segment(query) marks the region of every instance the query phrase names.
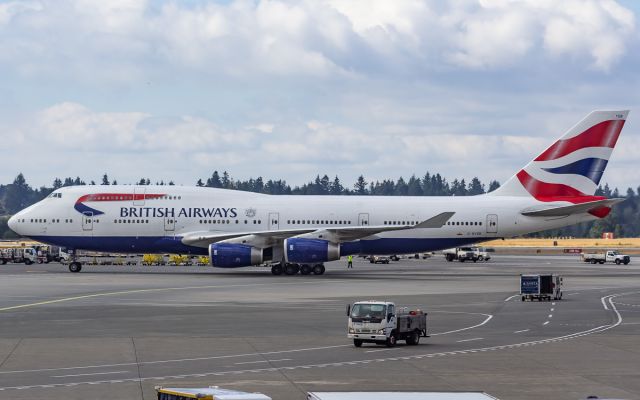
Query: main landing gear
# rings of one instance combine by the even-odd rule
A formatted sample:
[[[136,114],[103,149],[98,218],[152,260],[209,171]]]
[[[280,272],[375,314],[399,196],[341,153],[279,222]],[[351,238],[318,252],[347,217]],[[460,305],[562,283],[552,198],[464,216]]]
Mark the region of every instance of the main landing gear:
[[[81,271],[82,267],[82,263],[78,261],[77,260],[75,251],[71,252],[71,257],[70,262],[68,266],[70,272],[75,273],[77,273]]]
[[[316,265],[308,264],[282,263],[277,263],[272,265],[271,269],[272,275],[282,275],[283,273],[286,275],[296,275],[299,273],[302,275],[308,275],[312,274],[317,275],[321,275],[325,273],[325,268],[323,264],[314,264]]]

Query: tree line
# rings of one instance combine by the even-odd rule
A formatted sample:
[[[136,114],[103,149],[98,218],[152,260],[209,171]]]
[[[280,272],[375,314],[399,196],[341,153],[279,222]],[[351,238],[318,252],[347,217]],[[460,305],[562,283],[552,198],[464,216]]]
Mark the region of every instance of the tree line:
[[[361,174],[352,185],[342,183],[338,176],[331,178],[327,175],[318,175],[312,180],[300,186],[291,186],[285,180],[279,179],[250,178],[245,180],[233,179],[226,170],[221,174],[216,170],[208,178],[196,180],[196,186],[246,191],[275,195],[368,195],[391,196],[466,196],[487,193],[496,189],[501,185],[496,180],[492,180],[486,185],[476,177],[469,180],[455,178],[450,182],[439,173],[425,173],[421,178],[414,175],[407,179],[402,178],[368,181]],[[611,214],[604,219],[531,235],[535,237],[562,236],[587,237],[600,237],[603,232],[613,232],[618,237],[636,237],[640,235],[640,186],[635,190],[629,187],[623,196],[626,200],[613,208]],[[15,237],[6,224],[9,216],[49,195],[53,191],[61,187],[99,184],[92,180],[88,183],[79,177],[55,178],[51,186],[31,187],[21,172],[11,184],[0,184],[0,237],[5,238]],[[599,187],[596,194],[608,197],[621,197],[621,192],[606,185]],[[114,185],[118,184],[116,180],[111,180],[105,172],[100,181],[99,185]],[[134,184],[141,185],[152,185],[152,180],[143,177]],[[153,182],[158,185],[176,185],[172,180]]]

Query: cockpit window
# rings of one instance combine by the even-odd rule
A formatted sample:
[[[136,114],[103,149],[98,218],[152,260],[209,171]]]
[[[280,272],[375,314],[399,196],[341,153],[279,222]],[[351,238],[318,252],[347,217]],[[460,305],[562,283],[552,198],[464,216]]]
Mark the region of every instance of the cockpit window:
[[[52,193],[48,196],[46,197],[51,198],[61,198],[61,193],[57,193],[56,192]]]

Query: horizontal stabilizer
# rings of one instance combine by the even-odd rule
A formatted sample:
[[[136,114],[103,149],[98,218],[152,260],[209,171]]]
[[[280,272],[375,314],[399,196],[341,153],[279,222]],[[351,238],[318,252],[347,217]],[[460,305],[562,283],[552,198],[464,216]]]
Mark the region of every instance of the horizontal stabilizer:
[[[606,199],[565,206],[561,206],[551,207],[547,206],[543,208],[539,207],[526,209],[520,212],[522,215],[536,217],[557,217],[575,214],[582,214],[604,208],[609,208],[615,204],[619,203],[625,200],[624,198],[615,198],[613,199]]]

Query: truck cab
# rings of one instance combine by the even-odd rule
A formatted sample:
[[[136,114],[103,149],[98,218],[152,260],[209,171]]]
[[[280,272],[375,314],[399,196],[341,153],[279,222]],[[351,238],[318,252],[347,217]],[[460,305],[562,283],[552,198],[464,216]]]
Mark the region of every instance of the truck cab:
[[[407,344],[417,345],[421,337],[426,337],[426,314],[419,310],[415,310],[408,312],[399,312],[393,302],[371,300],[358,302],[347,306],[348,326],[348,338],[353,339],[355,347],[359,347],[364,343],[385,344],[390,347],[395,346],[397,340],[405,340]]]

